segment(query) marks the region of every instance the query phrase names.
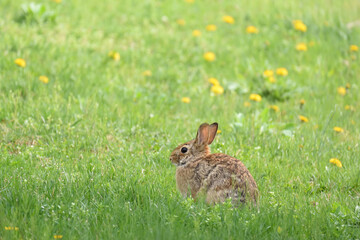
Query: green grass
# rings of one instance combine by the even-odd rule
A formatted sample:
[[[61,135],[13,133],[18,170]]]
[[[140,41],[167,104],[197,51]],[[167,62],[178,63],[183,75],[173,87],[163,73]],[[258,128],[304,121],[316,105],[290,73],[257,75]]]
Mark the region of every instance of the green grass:
[[[0,8],[0,239],[54,239],[54,235],[61,235],[65,239],[358,239],[360,235],[360,163],[359,98],[360,52],[349,52],[350,44],[360,45],[360,27],[347,28],[346,24],[358,20],[360,5],[357,0],[279,1],[260,0],[244,1],[195,1],[192,5],[183,1],[96,1],[64,0],[60,4],[50,1],[40,1],[47,11],[55,15],[55,21],[42,16],[21,15],[21,4],[32,2],[25,0],[1,0]],[[194,137],[200,123],[218,121],[221,131],[212,145],[213,152],[221,152],[240,158],[257,181],[261,195],[259,209],[232,208],[229,203],[213,206],[183,198],[176,188],[175,167],[170,164],[169,155],[177,145]],[[276,76],[277,82],[272,85],[262,77],[263,70],[286,67],[290,74],[285,77]],[[224,95],[212,96],[208,77],[216,77],[225,89]],[[295,31],[291,23],[294,19],[301,19],[307,26],[307,33]],[[244,102],[249,101],[250,92],[262,95],[262,101],[245,108]],[[207,50],[216,53],[216,62],[206,62],[202,56]],[[345,96],[338,95],[336,88],[347,84],[351,86]],[[308,44],[308,52],[297,52],[294,46],[301,42]],[[110,51],[118,51],[122,58],[117,62],[107,57]],[[258,34],[245,34],[247,25],[255,25],[259,30]],[[232,26],[221,21],[225,14],[236,18]],[[14,63],[15,58],[25,58],[27,65],[24,69]],[[344,167],[339,168],[329,162],[329,158],[339,158]],[[207,24],[217,24],[217,32],[205,32]],[[37,79],[42,74],[51,80],[45,85]],[[200,29],[203,35],[198,38],[191,36],[194,29]],[[300,123],[298,115],[308,116],[310,122]],[[181,103],[181,97],[191,97],[191,104]],[[338,135],[333,129],[336,125],[346,130]],[[268,106],[276,104],[281,112],[270,111]],[[176,19],[185,19],[186,25],[178,26]],[[150,69],[153,75],[147,78],[141,74]],[[302,109],[298,104],[301,98],[307,100]],[[354,111],[345,110],[345,105],[353,105]]]

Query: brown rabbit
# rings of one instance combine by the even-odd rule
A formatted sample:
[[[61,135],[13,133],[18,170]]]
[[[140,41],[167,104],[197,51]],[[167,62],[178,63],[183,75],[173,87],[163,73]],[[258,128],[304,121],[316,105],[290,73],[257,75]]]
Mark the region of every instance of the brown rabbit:
[[[184,197],[191,195],[195,200],[201,192],[204,194],[208,203],[215,203],[222,202],[226,199],[230,197],[233,204],[244,203],[250,200],[256,205],[258,194],[257,184],[248,170],[241,161],[233,157],[220,153],[211,154],[209,146],[213,141],[216,135],[218,127],[217,123],[208,124],[204,123],[199,126],[196,138],[190,141],[180,145],[174,149],[170,157],[171,162],[177,166],[176,171],[176,178],[177,186]]]

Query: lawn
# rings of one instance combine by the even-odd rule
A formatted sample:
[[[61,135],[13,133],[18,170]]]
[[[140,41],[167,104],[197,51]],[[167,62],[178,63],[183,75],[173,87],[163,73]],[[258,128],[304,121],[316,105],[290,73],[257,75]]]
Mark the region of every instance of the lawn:
[[[359,239],[360,233],[360,80],[360,21],[360,3],[356,0],[304,0],[300,1],[270,0],[233,1],[227,0],[179,0],[175,1],[155,0],[87,0],[0,0],[0,239]],[[219,122],[220,131],[211,146],[213,152],[222,152],[240,159],[247,167],[258,184],[260,195],[258,208],[232,207],[230,202],[214,205],[183,198],[176,188],[175,169],[169,159],[171,151],[178,145],[195,137],[197,129],[202,122]]]

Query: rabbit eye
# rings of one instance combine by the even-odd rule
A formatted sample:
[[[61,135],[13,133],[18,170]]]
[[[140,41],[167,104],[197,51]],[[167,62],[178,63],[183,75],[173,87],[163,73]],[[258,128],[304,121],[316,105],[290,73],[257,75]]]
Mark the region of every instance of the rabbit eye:
[[[189,150],[185,147],[182,147],[181,150],[182,153],[185,153]]]

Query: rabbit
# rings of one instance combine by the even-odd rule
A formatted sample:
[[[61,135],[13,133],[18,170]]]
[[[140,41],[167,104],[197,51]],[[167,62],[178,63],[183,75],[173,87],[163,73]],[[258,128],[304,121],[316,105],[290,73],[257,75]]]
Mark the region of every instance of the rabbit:
[[[190,196],[195,200],[203,194],[207,203],[213,204],[223,202],[230,197],[233,205],[238,205],[241,203],[249,202],[256,205],[259,193],[257,185],[254,179],[246,167],[240,160],[222,153],[215,153],[211,154],[209,146],[213,141],[217,133],[218,127],[218,123],[215,122],[210,125],[206,123],[201,124],[197,132],[196,138],[176,147],[171,154],[170,160],[176,167],[176,183],[179,190],[184,197]]]

